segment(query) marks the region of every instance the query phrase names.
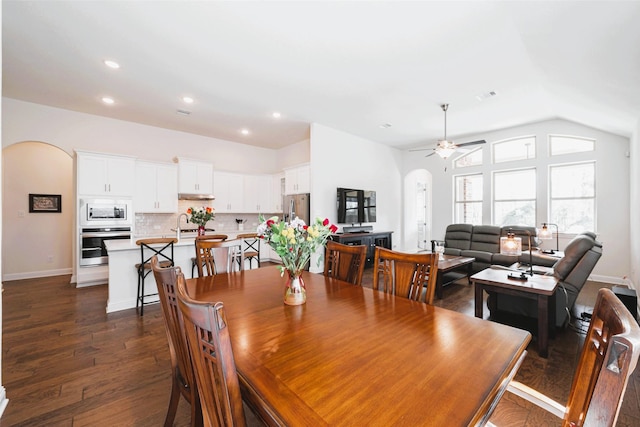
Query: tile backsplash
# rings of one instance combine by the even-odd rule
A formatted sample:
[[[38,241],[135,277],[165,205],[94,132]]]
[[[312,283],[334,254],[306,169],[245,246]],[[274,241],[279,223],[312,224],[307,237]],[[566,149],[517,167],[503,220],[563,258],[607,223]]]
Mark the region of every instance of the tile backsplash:
[[[185,213],[189,207],[197,207],[202,206],[202,202],[186,200],[179,200],[179,213],[165,214],[146,213],[135,215],[134,236],[136,238],[140,237],[169,236],[176,233],[171,230],[176,228],[176,221],[180,213]],[[238,226],[235,219],[242,219],[246,221],[243,225],[245,232],[250,232],[256,229],[259,223],[258,217],[258,213],[216,213],[215,218],[207,224],[207,228],[212,228],[219,232],[230,231],[238,231]],[[185,222],[185,218],[181,217],[180,228],[194,228],[193,224]],[[282,216],[282,213],[263,213],[266,218],[276,215]]]

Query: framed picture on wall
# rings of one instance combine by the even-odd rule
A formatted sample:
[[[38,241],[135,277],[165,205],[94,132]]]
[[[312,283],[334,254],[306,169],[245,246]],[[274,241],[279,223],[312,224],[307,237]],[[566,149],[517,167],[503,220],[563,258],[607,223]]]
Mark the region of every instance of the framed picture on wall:
[[[29,213],[61,213],[61,195],[35,194],[29,194]]]

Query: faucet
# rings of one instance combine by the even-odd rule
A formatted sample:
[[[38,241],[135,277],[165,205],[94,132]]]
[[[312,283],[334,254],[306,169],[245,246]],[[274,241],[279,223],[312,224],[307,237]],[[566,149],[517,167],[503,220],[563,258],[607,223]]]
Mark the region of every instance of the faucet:
[[[189,221],[188,215],[186,213],[182,213],[178,215],[176,225],[176,232],[177,238],[179,241],[181,232],[180,224],[180,220],[184,215],[186,223],[190,222]]]

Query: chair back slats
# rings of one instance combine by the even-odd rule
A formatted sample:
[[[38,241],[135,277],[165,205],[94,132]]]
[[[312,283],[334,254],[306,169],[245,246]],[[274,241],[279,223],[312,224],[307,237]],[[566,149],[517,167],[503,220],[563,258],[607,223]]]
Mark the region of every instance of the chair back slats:
[[[599,291],[578,366],[575,372],[567,406],[567,413],[563,426],[586,425],[611,426],[615,425],[629,377],[636,367],[640,350],[640,328],[636,320],[611,290],[603,288]]]
[[[240,248],[243,241],[237,239],[231,240],[217,241],[202,239],[196,239],[195,243],[196,253],[196,262],[199,277],[207,276],[229,272],[233,270],[235,265],[233,261],[237,256],[243,261],[238,264],[238,269],[243,271],[244,263],[244,256]]]
[[[140,246],[141,252],[141,264],[150,270],[149,262],[153,256],[157,256],[161,265],[173,265],[173,254],[174,244],[178,242],[176,238],[148,238],[146,239],[140,239],[136,241],[136,244]]]
[[[347,245],[329,240],[326,245],[324,275],[346,281],[355,285],[361,285],[366,258],[367,247],[364,245]]]
[[[202,416],[195,378],[190,357],[190,353],[184,327],[183,317],[178,306],[177,297],[177,274],[181,274],[180,267],[160,267],[157,255],[153,256],[150,261],[159,294],[170,353],[172,369],[172,391],[169,407],[165,421],[165,425],[173,425],[180,395],[183,395],[192,407],[192,425],[202,425]]]
[[[178,303],[184,318],[186,334],[189,345],[201,402],[205,425],[217,426],[245,426],[246,422],[238,378],[234,360],[230,337],[222,302],[209,303],[196,301],[188,296],[186,290],[184,276],[180,273],[177,278],[178,288]]]
[[[386,293],[390,293],[417,301],[421,301],[424,292],[424,302],[432,305],[435,294],[437,271],[438,255],[429,253],[412,254],[399,252],[376,246],[374,261],[373,289],[380,290]],[[382,289],[380,289],[380,276],[382,276]]]
[[[257,261],[258,269],[260,266],[260,244],[261,238],[255,233],[243,233],[236,236],[237,239],[242,240],[242,249],[241,249],[245,259],[249,260],[249,267],[252,268],[252,263],[254,259]],[[241,258],[237,257],[237,262],[240,263],[240,259]]]

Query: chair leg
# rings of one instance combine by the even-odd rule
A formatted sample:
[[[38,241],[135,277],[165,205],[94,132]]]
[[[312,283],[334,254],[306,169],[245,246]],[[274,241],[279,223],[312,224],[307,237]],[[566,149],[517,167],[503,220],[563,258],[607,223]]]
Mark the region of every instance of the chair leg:
[[[172,386],[169,404],[164,424],[165,427],[172,427],[174,422],[181,394],[181,385],[177,379],[175,372],[172,375]],[[193,419],[192,422],[193,425]]]

